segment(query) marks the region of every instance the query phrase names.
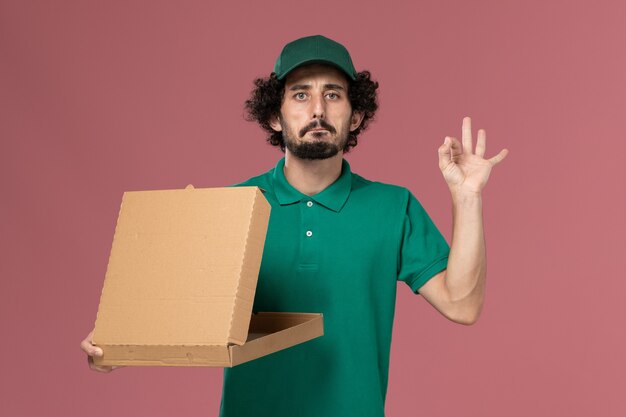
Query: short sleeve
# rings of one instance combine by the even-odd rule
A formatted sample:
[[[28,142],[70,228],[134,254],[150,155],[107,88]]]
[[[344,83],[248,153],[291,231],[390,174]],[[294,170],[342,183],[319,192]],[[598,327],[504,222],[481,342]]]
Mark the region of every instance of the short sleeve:
[[[403,281],[416,293],[429,279],[446,268],[449,254],[449,245],[422,206],[412,193],[408,192],[409,196],[403,225],[402,238],[398,259],[398,280]]]

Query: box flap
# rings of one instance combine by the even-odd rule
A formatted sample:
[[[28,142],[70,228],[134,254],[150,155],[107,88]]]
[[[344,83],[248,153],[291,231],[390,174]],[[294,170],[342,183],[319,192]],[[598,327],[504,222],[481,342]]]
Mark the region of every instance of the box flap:
[[[100,302],[93,339],[95,344],[136,346],[147,345],[214,345],[243,344],[246,340],[271,207],[257,187],[233,187],[228,188],[194,189],[126,192],[123,198]]]
[[[248,340],[243,346],[230,346],[231,356],[231,366],[235,366],[307,341],[318,337],[323,336],[323,315],[319,313],[262,312],[252,316]]]

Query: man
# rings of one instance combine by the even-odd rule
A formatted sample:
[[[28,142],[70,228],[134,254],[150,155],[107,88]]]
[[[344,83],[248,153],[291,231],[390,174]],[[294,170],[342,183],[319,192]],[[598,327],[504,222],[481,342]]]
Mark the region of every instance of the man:
[[[415,197],[402,187],[369,181],[353,173],[342,155],[356,145],[358,135],[375,114],[377,85],[366,71],[357,74],[347,50],[342,45],[319,35],[295,40],[284,47],[269,78],[256,80],[251,99],[246,102],[249,117],[269,132],[268,143],[281,147],[285,155],[272,170],[238,185],[255,185],[263,189],[272,209],[254,307],[254,311],[284,311],[323,312],[325,321],[325,336],[224,371],[221,417],[383,416],[397,280],[404,281],[447,318],[458,323],[471,324],[477,320],[483,304],[485,284],[485,250],[482,222],[481,193],[492,167],[507,155],[506,149],[491,159],[484,159],[486,138],[484,130],[479,130],[475,151],[472,147],[470,118],[463,119],[462,142],[447,136],[439,149],[439,165],[451,192],[453,204],[453,237],[450,248]],[[90,356],[103,354],[90,343],[90,335],[81,346]],[[112,369],[91,367],[106,372]]]

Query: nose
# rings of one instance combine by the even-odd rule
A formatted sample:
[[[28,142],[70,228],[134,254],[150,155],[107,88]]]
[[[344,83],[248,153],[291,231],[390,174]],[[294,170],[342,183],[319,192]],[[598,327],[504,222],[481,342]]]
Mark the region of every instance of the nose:
[[[315,94],[313,97],[311,102],[313,119],[325,119],[325,102],[324,98],[322,94]]]

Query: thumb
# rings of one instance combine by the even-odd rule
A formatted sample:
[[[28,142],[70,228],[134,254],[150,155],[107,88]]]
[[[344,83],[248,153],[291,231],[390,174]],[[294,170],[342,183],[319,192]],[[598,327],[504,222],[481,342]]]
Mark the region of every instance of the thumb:
[[[446,136],[443,144],[438,148],[439,164],[440,169],[444,169],[451,162],[452,162],[451,158],[450,147],[450,138]]]

